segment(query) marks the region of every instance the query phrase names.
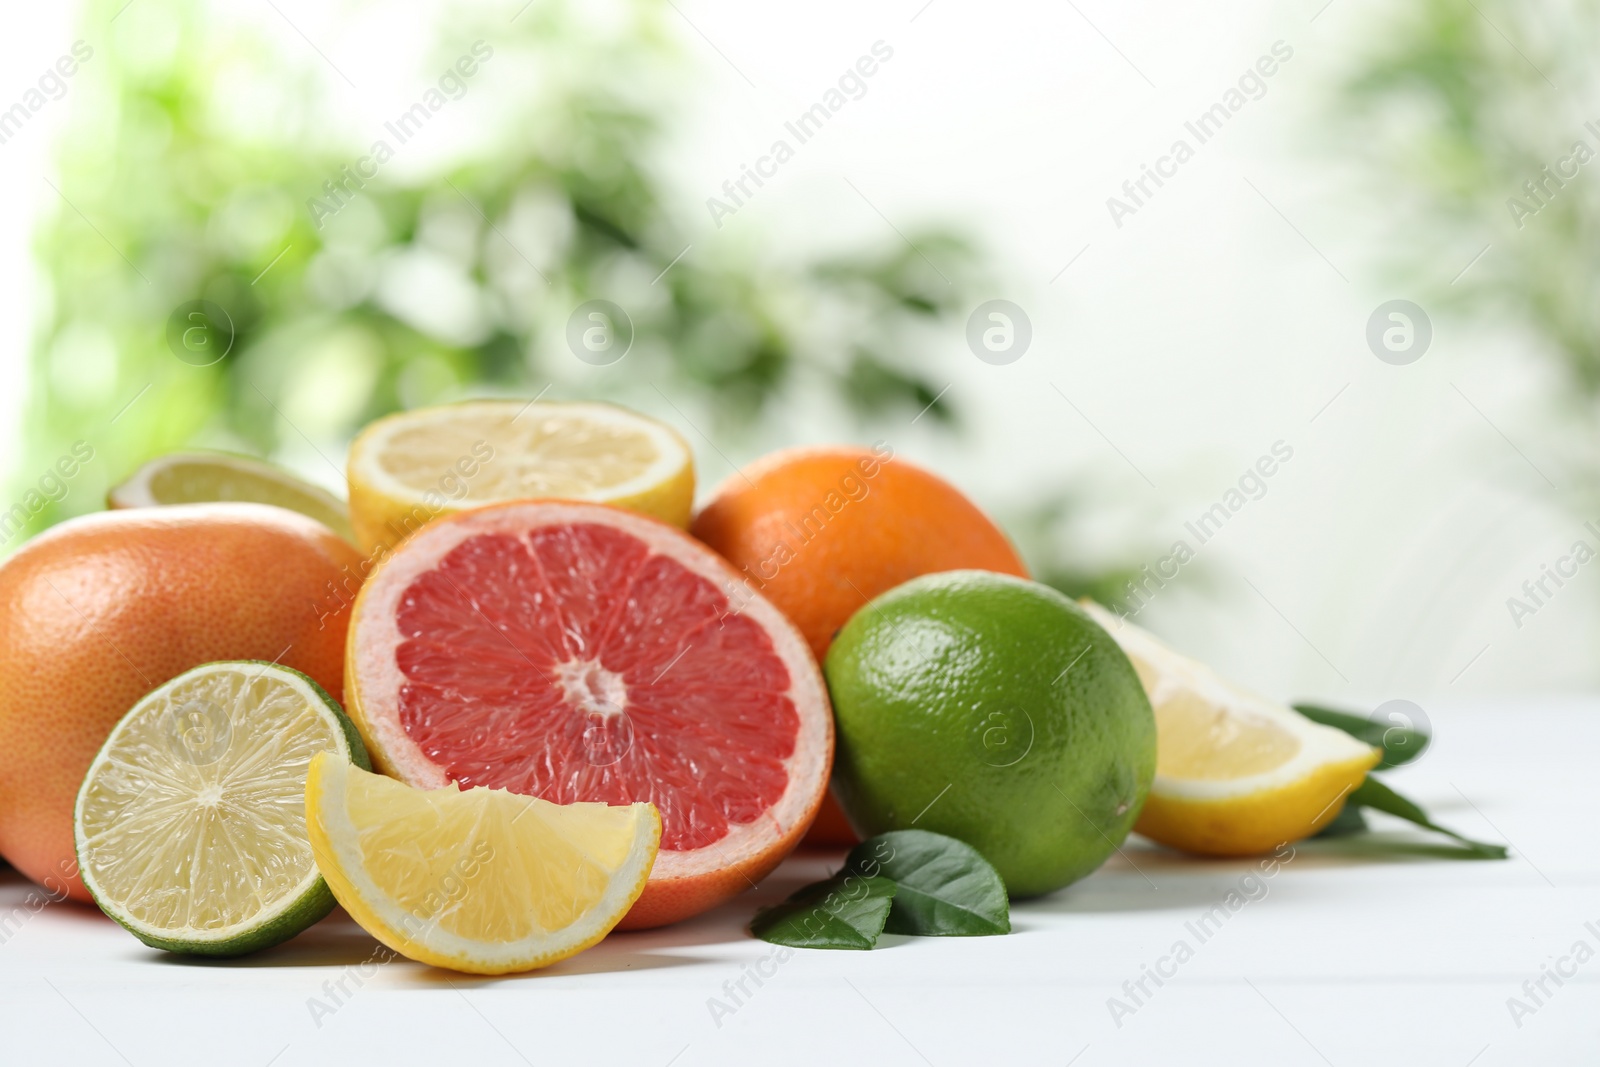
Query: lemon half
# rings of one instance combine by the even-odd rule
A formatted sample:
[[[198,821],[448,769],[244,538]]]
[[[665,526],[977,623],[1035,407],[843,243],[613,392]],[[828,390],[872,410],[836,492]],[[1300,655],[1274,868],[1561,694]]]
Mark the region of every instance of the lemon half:
[[[347,469],[352,521],[360,545],[367,551],[394,545],[433,518],[478,506],[520,499],[555,498],[612,504],[647,514],[683,528],[689,521],[694,493],[693,455],[683,438],[669,426],[621,407],[600,403],[531,402],[513,399],[471,401],[390,415],[367,426],[352,443]]]
[[[1132,662],[1155,710],[1158,766],[1151,790],[1135,830],[1161,843],[1195,853],[1230,856],[1259,854],[1314,834],[1338,815],[1346,797],[1380,759],[1380,752],[1339,730],[1312,722],[1290,708],[1240,688],[1202,664],[1176,653],[1145,631],[1091,602],[1082,602],[1086,610],[1117,641]]]

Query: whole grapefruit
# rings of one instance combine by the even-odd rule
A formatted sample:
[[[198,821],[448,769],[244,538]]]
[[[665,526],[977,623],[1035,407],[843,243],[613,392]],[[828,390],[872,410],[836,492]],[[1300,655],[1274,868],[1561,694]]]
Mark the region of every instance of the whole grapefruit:
[[[37,536],[0,566],[0,854],[33,880],[84,901],[91,900],[76,871],[73,834],[73,803],[83,776],[111,729],[141,696],[192,667],[214,660],[271,660],[302,671],[340,700],[345,633],[364,562],[354,548],[316,520],[276,507],[256,504],[216,503],[121,510],[71,519]]]
[[[882,442],[870,448],[847,446],[805,447],[774,452],[729,478],[694,520],[690,531],[729,561],[750,584],[796,624],[820,663],[843,625],[870,600],[903,583],[929,573],[973,568],[1029,578],[1026,566],[1000,528],[954,485],[896,455]],[[852,843],[856,838],[831,795],[820,811],[807,843],[826,846]]]

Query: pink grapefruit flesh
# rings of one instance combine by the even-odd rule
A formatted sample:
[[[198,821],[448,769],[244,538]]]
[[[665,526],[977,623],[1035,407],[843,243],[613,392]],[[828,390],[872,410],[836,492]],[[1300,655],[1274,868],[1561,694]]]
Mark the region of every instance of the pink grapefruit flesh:
[[[820,671],[797,630],[711,551],[678,529],[630,512],[598,504],[534,500],[491,506],[435,521],[402,545],[368,580],[356,604],[347,656],[346,689],[351,711],[380,769],[414,786],[500,787],[557,802],[655,803],[663,820],[661,851],[643,895],[621,925],[624,929],[656,926],[697,914],[755,883],[787,855],[810,825],[825,790],[832,746],[832,717]]]

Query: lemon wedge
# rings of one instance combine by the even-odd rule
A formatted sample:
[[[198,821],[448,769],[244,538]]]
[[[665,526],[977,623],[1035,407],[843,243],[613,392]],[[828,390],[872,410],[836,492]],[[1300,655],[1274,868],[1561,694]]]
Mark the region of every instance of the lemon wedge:
[[[496,399],[471,401],[390,415],[366,426],[351,445],[347,470],[351,516],[359,544],[367,551],[391,547],[433,518],[482,505],[522,499],[554,498],[611,504],[641,512],[683,528],[689,521],[694,493],[693,457],[684,439],[667,425],[615,405],[586,402],[562,403]]]
[[[1310,721],[1288,707],[1245,690],[1222,678],[1208,667],[1176,653],[1147,632],[1087,600],[1083,608],[1118,642],[1133,664],[1154,709],[1157,732],[1157,773],[1135,831],[1163,844],[1195,853],[1230,856],[1259,854],[1312,835],[1338,815],[1346,797],[1380,759],[1379,751],[1336,729]]]
[[[499,789],[447,787],[426,792],[362,770],[340,759],[313,758],[306,784],[307,828],[315,860],[335,898],[363,928],[398,954],[423,963],[473,974],[498,974],[535,969],[565,959],[600,941],[625,915],[644,888],[658,850],[661,822],[654,805],[557,804]]]

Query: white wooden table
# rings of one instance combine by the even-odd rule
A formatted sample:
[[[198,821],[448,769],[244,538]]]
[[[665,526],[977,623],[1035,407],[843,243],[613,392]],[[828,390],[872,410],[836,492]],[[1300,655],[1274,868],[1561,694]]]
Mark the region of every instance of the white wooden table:
[[[747,1064],[1004,1065],[1200,1064],[1471,1065],[1600,1063],[1600,954],[1600,781],[1600,700],[1541,698],[1426,707],[1437,733],[1434,749],[1388,780],[1460,831],[1513,845],[1514,859],[1494,863],[1394,857],[1357,842],[1305,844],[1272,878],[1250,879],[1255,863],[1198,861],[1134,840],[1104,870],[1052,897],[1015,906],[1011,937],[925,940],[889,937],[873,952],[797,951],[786,960],[742,930],[752,910],[825,873],[838,855],[795,856],[759,889],[708,915],[666,930],[617,936],[564,964],[530,975],[484,981],[393,961],[341,912],[289,944],[239,962],[207,963],[153,952],[94,911],[68,903],[30,908],[32,887],[7,870],[0,880],[0,1063],[176,1065],[414,1064]]]

